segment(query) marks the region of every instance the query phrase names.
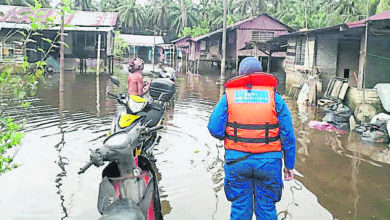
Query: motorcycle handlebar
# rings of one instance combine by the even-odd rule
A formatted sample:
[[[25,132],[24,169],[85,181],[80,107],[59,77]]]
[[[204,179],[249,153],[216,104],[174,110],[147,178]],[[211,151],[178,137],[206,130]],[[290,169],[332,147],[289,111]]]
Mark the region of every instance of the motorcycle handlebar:
[[[123,99],[119,96],[121,95],[114,94],[110,92],[107,92],[108,97],[113,99],[117,100],[118,103],[126,107],[127,108],[128,108],[126,102],[122,100]]]
[[[87,163],[87,164],[80,168],[80,170],[78,172],[79,175],[83,173],[94,164],[90,161],[90,162]]]
[[[119,99],[119,96],[110,92],[107,92],[107,94],[110,98]]]
[[[159,126],[158,126],[150,128],[145,128],[145,133],[149,133],[165,128],[163,127],[165,126],[161,125]]]

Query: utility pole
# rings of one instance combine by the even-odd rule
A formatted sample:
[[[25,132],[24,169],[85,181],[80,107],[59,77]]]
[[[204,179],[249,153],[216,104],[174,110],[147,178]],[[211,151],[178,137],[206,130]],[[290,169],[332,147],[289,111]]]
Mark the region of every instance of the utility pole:
[[[226,34],[227,36],[226,29],[227,11],[227,0],[223,0],[223,26],[222,43],[222,52],[221,69],[221,74],[220,79],[222,84],[223,83],[225,79],[225,71],[226,53]]]
[[[98,39],[97,57],[97,62],[96,79],[96,104],[97,116],[101,115],[100,114],[100,80],[100,75],[99,77],[100,71],[100,61],[101,43],[101,35],[99,32]]]
[[[365,35],[364,48],[363,47],[364,51],[363,56],[364,56],[363,63],[363,70],[361,76],[361,87],[363,90],[363,98],[362,102],[364,105],[366,101],[365,84],[365,77],[367,69],[367,52],[368,38],[368,34],[369,16],[369,4],[370,0],[367,0],[367,4],[366,19]]]
[[[101,35],[99,32],[98,37],[98,41],[97,56],[97,66],[96,75],[99,76],[100,70],[100,58],[101,42]]]
[[[60,79],[59,92],[62,93],[64,92],[64,54],[64,15],[65,11],[63,10],[64,4],[62,0],[60,5],[61,9],[61,17],[60,36]]]

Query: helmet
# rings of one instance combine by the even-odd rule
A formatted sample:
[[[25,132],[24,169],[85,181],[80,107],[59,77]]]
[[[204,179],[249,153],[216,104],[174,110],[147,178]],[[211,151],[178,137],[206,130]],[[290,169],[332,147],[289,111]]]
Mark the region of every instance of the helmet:
[[[143,70],[144,68],[144,61],[138,57],[133,58],[135,59],[130,60],[129,64],[128,65],[128,71],[131,73],[133,73],[138,70]]]
[[[245,75],[250,74],[256,72],[263,72],[261,64],[257,58],[253,57],[246,57],[246,58],[242,60],[239,66],[239,75]]]

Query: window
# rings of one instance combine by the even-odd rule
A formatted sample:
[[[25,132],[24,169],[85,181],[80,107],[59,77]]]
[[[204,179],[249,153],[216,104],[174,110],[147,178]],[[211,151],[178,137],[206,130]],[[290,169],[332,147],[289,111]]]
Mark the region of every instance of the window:
[[[11,43],[6,43],[2,45],[0,45],[1,53],[1,54],[5,59],[6,57],[9,58],[14,57],[15,53],[15,45]]]
[[[202,51],[206,50],[206,41],[204,40],[200,42],[200,50]]]
[[[295,64],[298,65],[304,65],[305,58],[305,54],[306,42],[304,39],[297,39],[296,44],[296,48],[295,46],[296,51],[295,58]]]
[[[265,42],[273,39],[274,37],[274,33],[272,32],[266,32],[256,31],[252,31],[251,36],[252,41],[255,42]]]

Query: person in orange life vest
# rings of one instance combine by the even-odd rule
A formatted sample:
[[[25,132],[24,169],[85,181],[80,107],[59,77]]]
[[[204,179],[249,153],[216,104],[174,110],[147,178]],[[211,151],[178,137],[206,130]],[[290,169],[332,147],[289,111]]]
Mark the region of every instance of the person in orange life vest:
[[[143,79],[142,72],[144,68],[144,62],[141,58],[136,57],[129,62],[128,67],[129,74],[128,79],[128,94],[130,95],[134,95],[141,96],[145,93],[147,92],[147,85],[144,85]]]
[[[225,177],[224,186],[226,197],[231,203],[230,219],[251,220],[254,210],[257,220],[277,220],[275,204],[280,200],[283,186],[282,175],[282,159],[284,159],[284,176],[286,181],[294,178],[293,171],[295,164],[295,155],[296,147],[295,138],[290,111],[281,96],[276,91],[277,80],[273,75],[262,73],[261,63],[255,57],[248,57],[241,61],[239,68],[239,76],[228,81],[225,85],[225,93],[218,102],[209,119],[208,128],[212,136],[225,141]]]

